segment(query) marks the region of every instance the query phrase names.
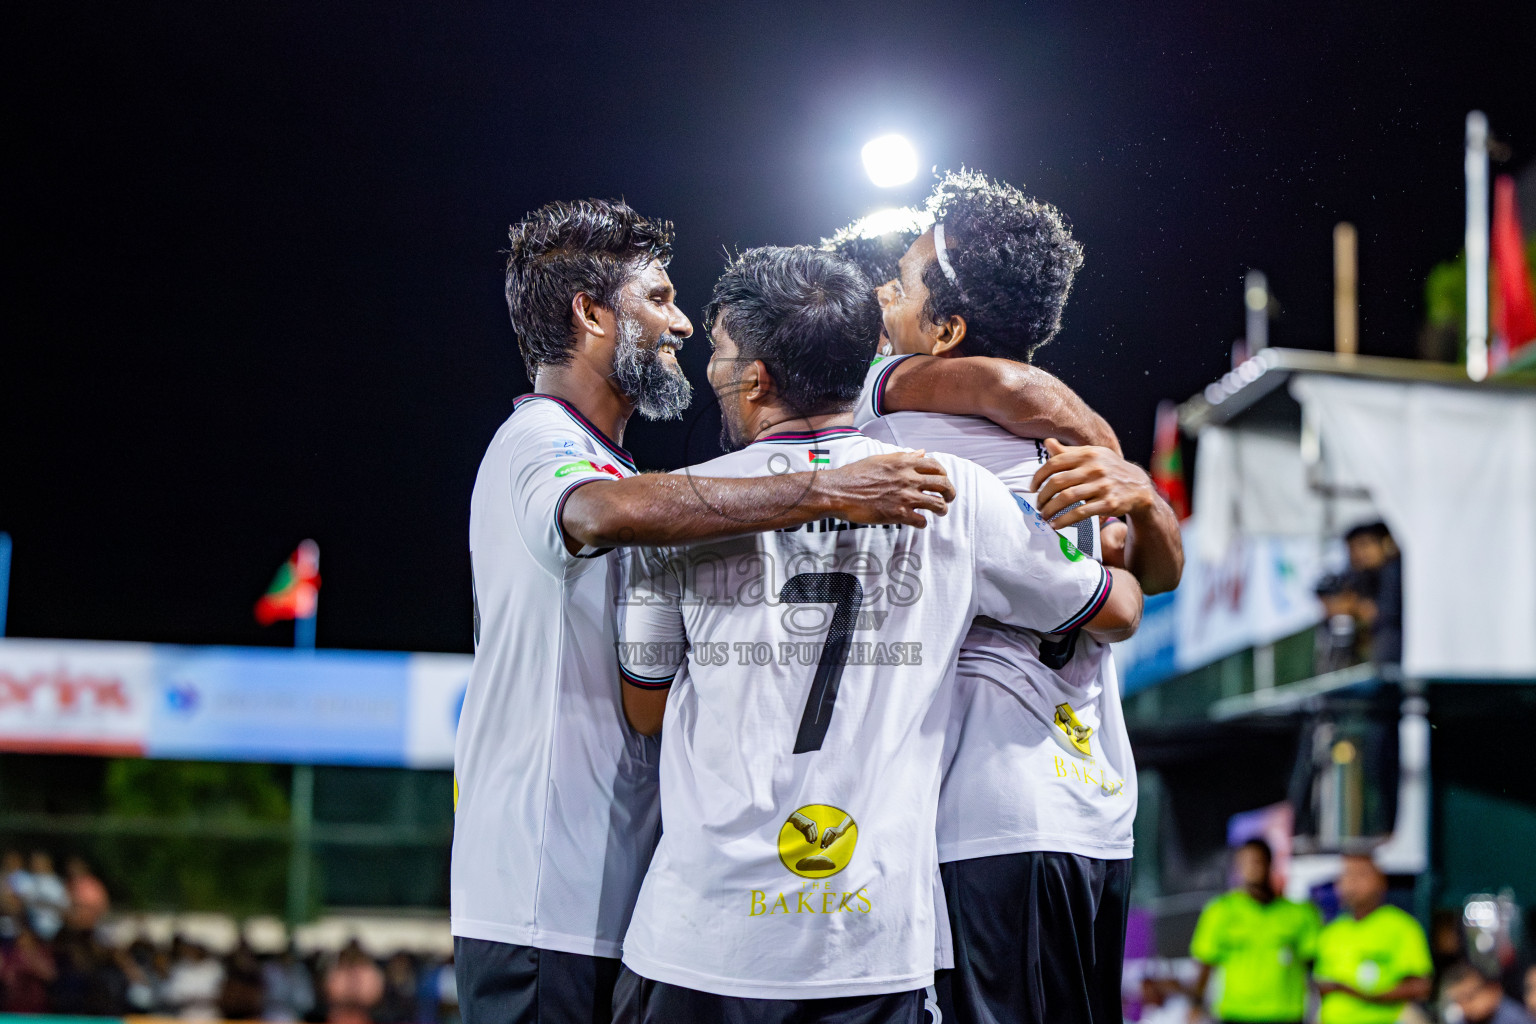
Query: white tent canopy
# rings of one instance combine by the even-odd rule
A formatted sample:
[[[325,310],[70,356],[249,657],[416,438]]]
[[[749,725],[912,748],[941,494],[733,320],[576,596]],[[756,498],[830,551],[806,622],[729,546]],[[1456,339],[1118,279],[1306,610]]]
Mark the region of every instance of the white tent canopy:
[[[1348,526],[1376,517],[1387,523],[1402,549],[1404,576],[1404,671],[1409,677],[1452,679],[1536,679],[1536,393],[1300,370],[1288,374],[1290,394],[1301,404],[1305,426],[1299,434],[1258,417],[1212,415],[1222,403],[1198,409],[1200,449],[1194,490],[1203,548],[1223,549],[1234,534],[1335,536]]]

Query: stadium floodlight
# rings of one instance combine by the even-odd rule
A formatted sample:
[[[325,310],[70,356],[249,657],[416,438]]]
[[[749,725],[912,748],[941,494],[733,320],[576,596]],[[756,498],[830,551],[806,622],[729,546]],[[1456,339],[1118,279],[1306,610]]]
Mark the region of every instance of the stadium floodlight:
[[[905,184],[916,176],[918,169],[918,159],[916,150],[904,136],[897,134],[887,134],[871,140],[862,148],[861,157],[865,168],[872,182],[878,187],[887,188]]]

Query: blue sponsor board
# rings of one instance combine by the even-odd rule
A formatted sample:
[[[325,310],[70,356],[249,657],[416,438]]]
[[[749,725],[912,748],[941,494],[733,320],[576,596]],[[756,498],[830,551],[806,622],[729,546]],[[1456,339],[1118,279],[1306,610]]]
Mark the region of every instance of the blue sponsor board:
[[[321,651],[298,653],[280,649],[161,647],[156,649],[155,687],[145,747],[146,756],[161,758],[390,765],[405,763],[410,655],[392,652]]]

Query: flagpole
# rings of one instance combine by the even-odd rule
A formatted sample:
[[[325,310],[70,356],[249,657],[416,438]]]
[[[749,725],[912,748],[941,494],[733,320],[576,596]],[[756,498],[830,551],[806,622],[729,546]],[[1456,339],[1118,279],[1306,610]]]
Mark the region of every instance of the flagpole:
[[[290,933],[306,919],[309,908],[312,855],[314,767],[308,764],[295,764],[292,771],[290,806],[290,860],[288,873],[287,920]],[[294,648],[310,652],[315,651],[318,608],[318,588],[309,614],[294,618]],[[314,541],[306,540],[300,548],[308,547],[317,571],[320,551]]]

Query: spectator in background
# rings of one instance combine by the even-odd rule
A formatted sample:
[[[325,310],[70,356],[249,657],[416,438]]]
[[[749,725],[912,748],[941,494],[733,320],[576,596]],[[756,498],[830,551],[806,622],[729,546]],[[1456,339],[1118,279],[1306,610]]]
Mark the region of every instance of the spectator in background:
[[[1432,962],[1425,932],[1415,919],[1398,908],[1384,903],[1388,885],[1385,876],[1368,855],[1346,855],[1342,860],[1342,873],[1334,888],[1346,911],[1324,928],[1319,937],[1315,974],[1322,1001],[1318,1024],[1395,1024],[1409,1001],[1424,1001],[1430,998]]]
[[[454,957],[450,955],[443,965],[438,969],[436,977],[436,1020],[441,1024],[460,1024],[461,1017],[457,987],[457,980]]]
[[[1524,971],[1523,986],[1524,1005],[1528,1014],[1536,1019],[1536,963]]]
[[[291,1024],[303,1019],[315,1007],[315,992],[311,972],[298,956],[291,937],[284,952],[266,962],[262,969],[264,996],[263,1020],[277,1024]]]
[[[262,965],[242,933],[235,948],[225,960],[225,975],[219,998],[220,1015],[226,1020],[254,1020],[260,1017],[264,1009],[264,983]]]
[[[1192,1022],[1205,1016],[1204,999],[1214,969],[1222,971],[1221,994],[1215,1011],[1222,1022],[1252,1022],[1266,1024],[1301,1024],[1307,997],[1307,965],[1315,958],[1321,921],[1314,905],[1292,901],[1275,892],[1272,879],[1272,849],[1261,839],[1250,840],[1237,848],[1234,859],[1242,886],[1207,903],[1199,918],[1190,946],[1191,955],[1201,966],[1188,1016]]]
[[[332,1024],[371,1024],[371,1012],[383,997],[384,977],[378,966],[362,949],[355,937],[338,954],[337,962],[326,975],[324,987],[329,1010],[327,1019]]]
[[[1461,962],[1448,969],[1443,980],[1443,992],[1448,1005],[1458,1009],[1465,1024],[1536,1024],[1536,1020],[1519,1004],[1505,994],[1499,977],[1488,977],[1471,963]]]
[[[415,1024],[418,1015],[417,974],[416,966],[409,952],[400,951],[390,957],[384,968],[384,992],[381,1000],[374,1010],[372,1016],[376,1024]]]
[[[7,883],[0,882],[0,941],[8,943],[14,940],[27,925],[27,915],[25,906],[19,897]]]
[[[1372,660],[1379,665],[1399,665],[1402,657],[1402,574],[1400,553],[1385,523],[1376,522],[1354,527],[1346,535],[1351,568],[1356,577],[1357,617],[1369,631]]]
[[[46,852],[38,851],[32,854],[30,862],[30,895],[23,895],[33,928],[44,941],[51,940],[58,934],[64,923],[64,917],[69,908],[70,902],[67,887],[55,871],[51,857]]]
[[[72,856],[66,863],[67,892],[69,901],[68,922],[71,928],[87,931],[94,930],[111,907],[108,894],[102,882],[92,873],[84,860],[78,856]]]
[[[179,955],[174,958],[168,975],[164,993],[165,1002],[174,1014],[184,1020],[204,1021],[217,1019],[219,1015],[219,999],[223,986],[225,973],[223,965],[198,943],[178,939],[174,943],[179,946]]]
[[[56,965],[47,944],[28,928],[23,927],[14,942],[0,951],[0,987],[3,991],[3,999],[0,1004],[7,1013],[43,1013],[49,1010],[49,989],[56,977]]]

